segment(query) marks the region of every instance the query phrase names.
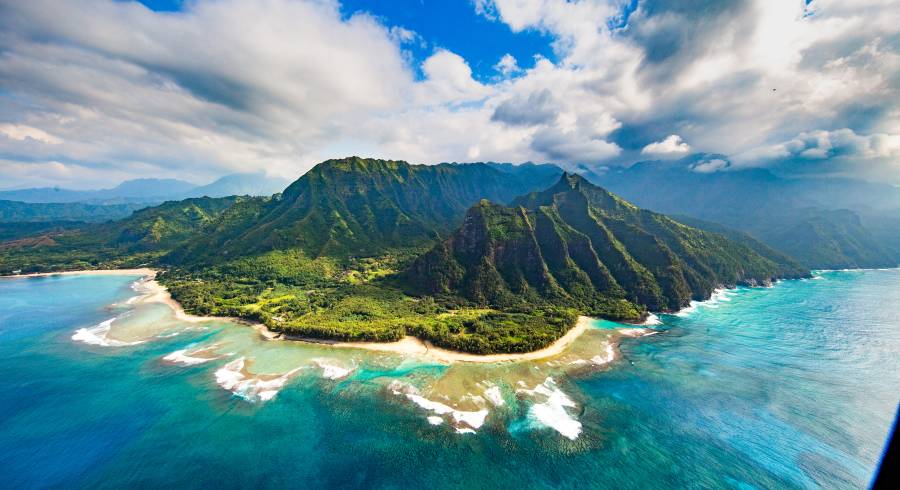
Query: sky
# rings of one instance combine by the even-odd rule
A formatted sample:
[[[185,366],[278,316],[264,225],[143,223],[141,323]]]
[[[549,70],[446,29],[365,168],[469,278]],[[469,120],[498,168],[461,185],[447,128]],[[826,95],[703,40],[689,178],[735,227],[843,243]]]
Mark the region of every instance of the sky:
[[[849,176],[900,185],[900,11],[895,0],[391,0],[144,0],[0,0],[0,188],[43,186],[97,188],[140,177],[178,178],[203,183],[225,174],[258,170],[293,179],[324,159],[356,155],[430,164],[448,161],[547,162],[599,170],[646,160],[672,160],[700,153],[692,168],[708,173],[763,166],[785,176]]]

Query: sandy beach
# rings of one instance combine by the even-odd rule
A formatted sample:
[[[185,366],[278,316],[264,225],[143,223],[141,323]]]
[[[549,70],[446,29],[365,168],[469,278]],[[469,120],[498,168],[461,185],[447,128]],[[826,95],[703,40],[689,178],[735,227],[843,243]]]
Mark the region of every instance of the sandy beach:
[[[548,358],[560,354],[588,328],[592,319],[585,316],[580,316],[575,326],[562,337],[549,346],[539,350],[525,353],[497,354],[479,355],[449,350],[433,346],[430,342],[422,340],[412,336],[406,336],[402,340],[390,343],[360,342],[316,342],[342,348],[354,348],[411,355],[426,356],[441,362],[459,362],[482,363],[513,362]],[[311,341],[306,339],[294,339],[304,341]]]
[[[290,337],[270,330],[263,324],[248,322],[240,318],[228,317],[198,316],[186,313],[181,305],[173,299],[167,289],[155,280],[157,271],[149,268],[132,269],[71,271],[64,272],[26,274],[3,277],[16,278],[62,275],[140,275],[144,277],[135,289],[142,294],[133,303],[163,303],[170,307],[178,320],[192,323],[212,321],[227,321],[249,325],[267,340],[279,340],[303,342],[340,348],[351,348],[428,357],[441,362],[497,363],[544,359],[560,354],[588,328],[592,319],[585,316],[579,316],[575,326],[551,345],[539,350],[525,353],[497,354],[481,355],[449,350],[437,347],[428,342],[409,335],[399,341],[389,343],[367,342],[344,342]]]

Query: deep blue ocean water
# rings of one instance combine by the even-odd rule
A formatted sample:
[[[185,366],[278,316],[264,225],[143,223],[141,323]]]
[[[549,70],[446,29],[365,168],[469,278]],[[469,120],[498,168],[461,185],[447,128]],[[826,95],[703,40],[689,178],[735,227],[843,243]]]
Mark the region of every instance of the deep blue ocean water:
[[[684,316],[663,316],[659,334],[623,341],[620,358],[607,369],[556,379],[578,407],[567,409],[583,426],[576,440],[526,423],[527,401],[495,411],[476,434],[458,434],[450,427],[428,425],[421,410],[386,392],[384,378],[444,380],[453,369],[429,363],[399,363],[386,369],[358,354],[353,374],[336,380],[303,374],[291,378],[273,400],[251,402],[217,385],[215,375],[229,358],[186,367],[159,361],[175,350],[209,341],[236,351],[249,328],[222,323],[135,345],[103,346],[73,341],[75,331],[129,312],[121,303],[132,295],[133,276],[69,276],[0,280],[0,482],[3,488],[236,488],[261,487],[342,488],[633,488],[658,487],[731,488],[865,488],[874,473],[900,397],[900,270],[823,272],[819,279],[783,282],[770,289],[737,289],[721,301],[700,306]],[[163,305],[132,312],[130,322],[143,315],[147,325],[163,322]],[[472,367],[464,376],[486,378],[501,371]],[[281,349],[303,356],[303,346],[271,346],[265,352]],[[537,363],[503,371],[538,369]]]

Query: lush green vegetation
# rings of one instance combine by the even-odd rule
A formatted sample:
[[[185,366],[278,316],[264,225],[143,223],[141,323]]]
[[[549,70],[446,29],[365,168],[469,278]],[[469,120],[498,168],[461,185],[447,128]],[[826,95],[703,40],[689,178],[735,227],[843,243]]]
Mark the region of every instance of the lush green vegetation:
[[[117,204],[61,203],[34,203],[0,200],[0,222],[13,223],[67,221],[100,222],[125,218],[134,211],[146,207],[146,205],[133,203]]]
[[[37,221],[35,222],[0,222],[0,242],[9,241],[22,238],[51,234],[57,234],[64,231],[84,227],[88,224],[78,221]]]
[[[442,347],[476,353],[509,352],[524,352],[541,348],[559,338],[574,324],[576,316],[573,310],[545,307],[501,311],[474,307],[465,302],[455,302],[429,297],[414,297],[403,293],[396,283],[397,267],[403,267],[414,254],[405,251],[374,258],[358,259],[343,263],[331,258],[309,258],[299,250],[273,252],[250,258],[243,258],[199,271],[173,269],[161,275],[160,280],[188,312],[201,315],[234,316],[262,322],[269,328],[294,337],[351,341],[396,341],[407,335],[414,335]]]
[[[671,215],[688,216],[744,232],[798,262],[807,268],[895,267],[900,261],[900,235],[899,228],[900,189],[885,183],[876,183],[846,178],[784,178],[764,168],[732,168],[719,172],[696,172],[693,167],[701,162],[727,158],[723,155],[695,154],[678,161],[640,162],[626,169],[614,169],[601,175],[588,176],[592,181],[643,207]]]
[[[354,257],[377,256],[392,249],[431,245],[438,237],[448,234],[457,225],[469,207],[483,197],[503,203],[520,194],[552,185],[562,171],[556,167],[531,165],[520,169],[477,164],[411,165],[405,162],[353,157],[339,160],[329,160],[316,166],[292,184],[280,195],[266,202],[246,202],[224,215],[202,235],[198,236],[172,255],[172,262],[181,265],[221,262],[221,257],[253,256],[273,250],[300,249],[310,256]]]
[[[577,176],[566,175],[552,188],[517,199],[511,208],[483,201],[470,210],[461,228],[414,262],[406,278],[415,288],[436,294],[460,296],[480,305],[505,308],[528,304],[564,305],[608,317],[631,320],[638,320],[646,307],[657,311],[675,310],[685,306],[693,299],[705,299],[719,285],[762,284],[778,278],[800,276],[807,273],[798,266],[765,257],[748,246],[731,240],[722,235],[692,228],[662,215],[642,210]]]
[[[0,274],[9,274],[16,270],[28,272],[134,267],[156,264],[160,257],[189,238],[236,202],[246,198],[199,198],[168,202],[158,206],[137,211],[127,218],[122,220],[88,226],[0,243]]]
[[[518,167],[496,164],[413,166],[403,162],[352,158],[324,162],[272,198],[202,198],[171,202],[140,210],[124,220],[50,232],[0,243],[0,273],[149,266],[164,269],[158,278],[190,314],[240,317],[265,323],[271,329],[294,337],[356,341],[393,341],[412,334],[442,347],[476,353],[523,352],[542,348],[562,336],[575,322],[578,314],[630,321],[641,320],[648,310],[672,310],[706,296],[718,285],[755,284],[806,273],[798,265],[760,245],[694,228],[639,208],[575,176],[563,175],[557,167],[536,165]],[[509,207],[482,198],[506,203],[521,194]]]

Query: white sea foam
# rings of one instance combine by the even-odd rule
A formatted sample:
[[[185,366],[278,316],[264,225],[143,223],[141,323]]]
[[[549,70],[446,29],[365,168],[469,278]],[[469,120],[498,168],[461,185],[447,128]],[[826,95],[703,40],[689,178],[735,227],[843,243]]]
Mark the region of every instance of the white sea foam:
[[[529,421],[536,425],[553,429],[571,440],[577,439],[582,431],[582,424],[566,410],[578,407],[574,401],[558,388],[552,377],[548,377],[544,382],[538,385],[533,389],[520,389],[516,391],[545,401],[531,405],[528,414]]]
[[[440,425],[444,422],[443,418],[442,418],[438,416],[428,416],[427,418],[428,422],[432,425]]]
[[[77,330],[71,337],[74,340],[93,345],[110,347],[138,345],[144,341],[127,342],[108,338],[109,332],[116,318],[112,318],[101,323],[93,327],[82,328]]]
[[[215,372],[216,382],[225,389],[250,402],[271,400],[300,368],[296,368],[276,377],[265,379],[261,376],[255,377],[249,377],[244,373],[245,361],[242,357],[226,364]]]
[[[607,364],[615,360],[615,352],[614,348],[612,344],[606,341],[605,346],[605,351],[603,354],[599,354],[591,358],[592,363],[599,366]]]
[[[313,361],[323,372],[323,377],[328,379],[335,380],[344,378],[354,371],[355,368],[346,368],[330,364],[324,359],[314,359]]]
[[[505,401],[502,396],[499,386],[494,385],[486,389],[484,393],[484,397],[495,406],[498,407],[505,405]]]
[[[458,410],[443,403],[427,399],[419,394],[415,387],[395,380],[388,386],[395,395],[403,395],[415,404],[429,412],[435,414],[426,417],[430,424],[438,426],[437,419],[446,420],[455,427],[458,433],[473,433],[483,425],[489,413],[487,409],[472,411],[466,411]]]
[[[718,303],[724,301],[731,301],[731,297],[735,294],[734,290],[731,290],[723,288],[716,288],[713,292],[708,300],[702,301],[691,301],[688,306],[675,313],[675,316],[684,317],[688,316],[694,312],[700,307],[705,307],[714,309],[719,307]]]
[[[467,425],[469,429],[478,429],[483,425],[489,411],[485,409],[474,411],[461,411],[439,402],[432,401],[417,394],[407,393],[406,397],[414,403],[419,406],[438,415],[449,415],[456,427],[460,429],[459,425],[463,424]]]
[[[642,325],[649,326],[658,325],[662,323],[661,319],[656,315],[652,313],[650,313],[647,318],[642,324]]]
[[[203,357],[199,357],[194,354],[212,349],[215,346],[211,346],[198,349],[194,349],[189,346],[188,348],[177,350],[163,357],[163,360],[170,362],[189,366],[201,364],[221,358],[221,356]]]

